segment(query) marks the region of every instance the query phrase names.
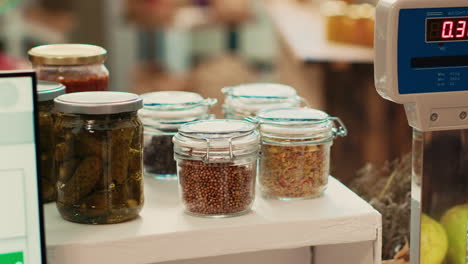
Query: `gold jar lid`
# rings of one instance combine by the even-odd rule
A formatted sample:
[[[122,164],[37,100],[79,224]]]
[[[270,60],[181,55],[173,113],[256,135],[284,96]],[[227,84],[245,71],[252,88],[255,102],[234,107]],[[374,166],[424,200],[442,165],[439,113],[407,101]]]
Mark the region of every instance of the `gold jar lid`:
[[[29,50],[28,54],[30,60],[33,64],[44,65],[82,65],[102,63],[106,60],[107,52],[104,48],[95,45],[81,44],[52,44],[50,45],[44,45],[35,47]]]

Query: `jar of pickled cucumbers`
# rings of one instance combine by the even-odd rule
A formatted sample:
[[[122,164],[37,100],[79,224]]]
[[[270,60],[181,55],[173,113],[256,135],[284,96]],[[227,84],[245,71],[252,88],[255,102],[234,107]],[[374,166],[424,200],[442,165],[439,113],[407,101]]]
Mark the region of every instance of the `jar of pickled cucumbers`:
[[[255,125],[241,120],[220,120],[206,120],[184,124],[173,138],[175,157],[177,161],[180,190],[182,201],[188,214],[207,217],[225,217],[242,215],[250,211],[255,197],[255,187],[260,138]]]
[[[54,108],[54,99],[59,96],[65,93],[65,88],[61,83],[43,81],[39,81],[37,85],[38,111],[39,137],[40,137],[39,144],[39,151],[41,167],[41,176],[42,202],[45,203],[55,201],[56,195],[56,175],[53,167],[54,163],[53,160],[54,156],[55,136],[54,125],[55,121]]]
[[[143,94],[142,96],[144,108],[139,111],[139,115],[144,125],[144,171],[145,175],[164,180],[173,179],[177,179],[177,167],[174,159],[174,155],[172,138],[178,130],[180,126],[186,123],[210,118],[210,108],[217,103],[217,99],[204,98],[200,95],[196,93],[180,91],[162,91]]]
[[[137,217],[143,205],[142,154],[143,126],[138,117],[137,112],[142,106],[142,99],[134,94],[122,92],[84,92],[61,95],[54,100],[57,113],[56,127],[57,135],[54,160],[57,176],[57,208],[64,219],[74,222],[92,224],[107,224],[123,222]]]
[[[95,45],[79,44],[52,44],[40,46],[33,48],[28,52],[30,61],[32,62],[33,66],[37,73],[38,79],[43,80],[59,82],[66,86],[66,93],[90,91],[104,91],[108,90],[109,73],[104,64],[107,55],[107,51],[103,48]]]
[[[270,108],[289,107],[295,107],[305,103],[304,99],[298,96],[296,91],[293,87],[281,84],[267,83],[256,83],[254,84],[247,84],[231,87],[226,87],[222,89],[225,97],[223,108],[224,117],[228,119],[242,119],[245,117],[254,116],[261,110]]]
[[[325,112],[309,108],[279,108],[261,111],[256,118],[249,119],[260,124],[260,131],[262,138],[262,142],[259,173],[259,186],[264,196],[272,198],[285,200],[296,199],[307,199],[321,196],[327,186],[330,166],[330,150],[334,139],[338,136],[344,136],[348,133],[340,118],[331,117]]]

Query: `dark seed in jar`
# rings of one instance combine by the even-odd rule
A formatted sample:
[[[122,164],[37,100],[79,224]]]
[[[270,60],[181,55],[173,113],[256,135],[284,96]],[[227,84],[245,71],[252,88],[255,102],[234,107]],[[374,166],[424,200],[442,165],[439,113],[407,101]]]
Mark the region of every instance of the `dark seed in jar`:
[[[249,209],[253,201],[255,193],[255,178],[256,168],[255,164],[249,165],[235,165],[228,163],[205,163],[201,161],[181,161],[179,165],[180,166],[179,179],[182,190],[182,198],[188,212],[203,215],[226,215],[239,213]]]
[[[175,162],[174,158],[174,146],[172,140],[172,136],[164,135],[159,136],[153,136],[150,141],[150,142],[145,145],[144,152],[144,161],[145,171],[150,173],[159,174],[176,174],[177,170],[176,160]]]
[[[262,144],[262,156],[260,160],[260,172],[259,179],[260,187],[264,194],[277,197],[288,198],[305,198],[319,196],[323,191],[328,181],[329,165],[329,146],[319,145],[305,145],[291,146]]]

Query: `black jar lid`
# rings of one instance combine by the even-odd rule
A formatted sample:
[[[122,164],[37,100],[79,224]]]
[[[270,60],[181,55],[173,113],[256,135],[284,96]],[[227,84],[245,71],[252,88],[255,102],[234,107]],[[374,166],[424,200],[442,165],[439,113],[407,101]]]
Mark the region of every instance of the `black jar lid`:
[[[55,98],[55,107],[58,112],[78,114],[100,115],[105,114],[113,114],[137,111],[142,108],[142,99],[136,94],[124,92],[102,91],[95,91],[91,92],[83,92],[66,94]]]
[[[36,92],[37,90],[38,100],[39,102],[50,101],[54,100],[57,97],[61,95],[65,94],[65,86],[60,83],[40,80],[37,85]]]

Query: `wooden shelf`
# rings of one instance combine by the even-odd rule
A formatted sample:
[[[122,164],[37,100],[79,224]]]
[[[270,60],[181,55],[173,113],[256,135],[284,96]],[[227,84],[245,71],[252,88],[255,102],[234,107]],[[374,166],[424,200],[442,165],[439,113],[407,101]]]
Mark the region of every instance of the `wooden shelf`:
[[[308,5],[300,4],[290,0],[264,0],[263,3],[272,20],[281,36],[291,50],[294,56],[303,61],[308,62],[328,62],[369,63],[373,63],[373,49],[359,46],[334,43],[327,41],[325,29],[324,20],[318,9]]]
[[[46,230],[49,264],[100,263],[150,263],[234,254],[279,249],[299,248],[306,246],[327,245],[373,241],[375,264],[380,258],[381,216],[377,211],[335,179],[330,177],[329,187],[324,196],[315,200],[289,201],[265,200],[258,194],[252,212],[244,216],[220,219],[209,219],[190,216],[185,214],[178,198],[177,182],[162,182],[150,179],[145,180],[146,203],[140,217],[134,221],[113,225],[86,225],[71,223],[63,220],[59,215],[54,204],[45,205]]]

